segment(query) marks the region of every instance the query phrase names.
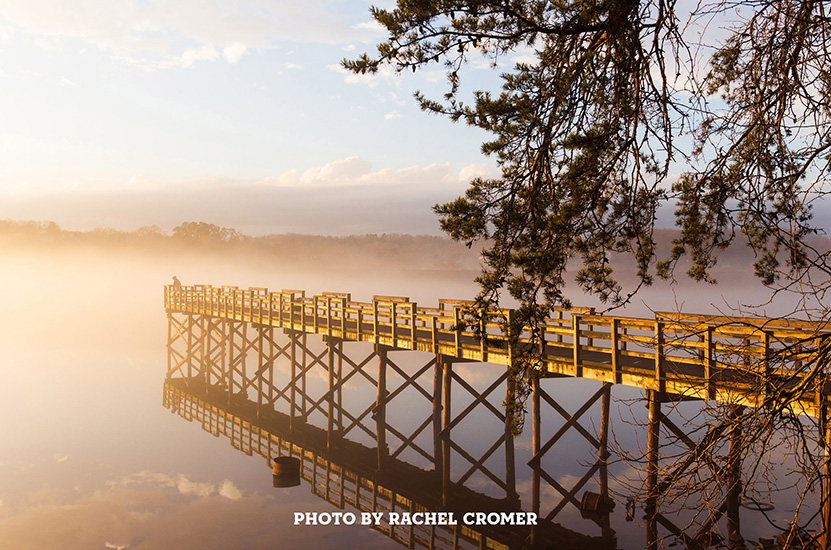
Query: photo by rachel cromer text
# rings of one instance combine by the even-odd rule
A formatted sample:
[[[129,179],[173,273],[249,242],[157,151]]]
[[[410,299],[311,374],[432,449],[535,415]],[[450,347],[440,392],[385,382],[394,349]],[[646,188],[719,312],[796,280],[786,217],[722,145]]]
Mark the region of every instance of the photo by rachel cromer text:
[[[458,525],[455,512],[362,512],[358,514],[350,512],[294,512],[294,525],[379,525],[383,524],[394,525]],[[536,513],[519,511],[507,512],[484,512],[474,511],[461,514],[461,522],[465,525],[537,525],[538,517]]]

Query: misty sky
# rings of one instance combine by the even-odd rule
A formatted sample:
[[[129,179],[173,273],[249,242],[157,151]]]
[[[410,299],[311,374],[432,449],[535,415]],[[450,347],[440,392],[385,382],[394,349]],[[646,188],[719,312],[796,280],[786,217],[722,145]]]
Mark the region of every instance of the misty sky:
[[[0,0],[0,219],[55,221],[65,228],[83,230],[106,226],[129,230],[152,224],[168,231],[183,221],[202,221],[232,227],[249,234],[300,232],[318,234],[409,233],[441,234],[432,206],[463,194],[471,177],[498,175],[494,161],[480,153],[480,144],[490,138],[485,132],[420,111],[412,95],[417,89],[438,100],[447,89],[444,72],[439,66],[400,75],[387,67],[371,78],[347,74],[339,62],[373,49],[386,36],[369,14],[370,2],[362,0],[243,0],[223,3],[188,0]],[[531,58],[526,51],[503,57],[495,70],[485,59],[473,58],[463,74],[461,98],[469,100],[473,89],[499,90],[499,73]],[[710,24],[696,58],[702,71],[716,44],[728,34],[720,25]],[[831,224],[829,208],[817,204],[816,221],[821,228]],[[659,215],[659,226],[672,225],[671,205]],[[378,7],[393,7],[393,0],[381,0]]]
[[[411,95],[417,88],[436,98],[447,91],[440,68],[400,75],[388,70],[375,77],[355,77],[339,67],[340,60],[373,49],[384,34],[370,18],[368,2],[348,0],[204,2],[193,0],[106,0],[4,0],[0,8],[0,218],[52,220],[71,230],[105,226],[129,229],[156,224],[167,230],[187,219],[232,226],[247,233],[296,232],[341,234],[375,232],[440,233],[431,205],[462,194],[471,176],[495,174],[495,164],[479,152],[485,133],[420,111]],[[498,74],[483,61],[470,66],[470,86],[498,87]]]

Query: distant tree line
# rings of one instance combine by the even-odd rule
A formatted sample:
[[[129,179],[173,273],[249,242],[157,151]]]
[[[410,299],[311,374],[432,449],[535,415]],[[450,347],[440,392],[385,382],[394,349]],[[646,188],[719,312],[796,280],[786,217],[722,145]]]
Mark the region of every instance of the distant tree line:
[[[342,236],[330,236],[289,233],[252,236],[240,232],[235,229],[199,221],[183,222],[168,232],[155,225],[142,226],[132,232],[106,228],[98,228],[88,231],[63,230],[57,223],[50,221],[32,221],[0,220],[0,246],[35,250],[56,247],[117,248],[158,253],[183,254],[212,254],[276,262],[301,266],[314,265],[336,258],[341,266],[358,268],[370,261],[414,269],[456,270],[460,269],[475,270],[479,268],[479,250],[470,250],[446,237],[423,235],[391,234],[373,234]]]

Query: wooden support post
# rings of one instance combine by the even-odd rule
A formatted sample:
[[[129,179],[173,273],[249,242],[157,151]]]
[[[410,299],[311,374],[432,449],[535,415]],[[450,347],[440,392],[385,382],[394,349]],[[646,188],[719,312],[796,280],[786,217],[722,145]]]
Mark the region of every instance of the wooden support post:
[[[451,409],[452,366],[451,362],[447,361],[444,365],[444,398],[442,436],[442,504],[446,506],[449,502],[449,494],[451,487],[451,477],[450,466],[451,462],[450,429],[450,423],[452,422]]]
[[[821,474],[821,501],[820,505],[821,525],[821,533],[819,541],[820,550],[831,550],[831,422],[828,399],[824,394],[824,387],[827,380],[824,366],[818,381],[820,405],[819,410],[819,420],[820,436],[823,443],[824,459]],[[817,341],[817,351],[819,351],[819,341]]]
[[[296,338],[296,332],[291,329],[285,329],[290,339],[289,348],[290,346],[290,370],[291,374],[290,383],[290,402],[289,425],[289,429],[290,433],[293,433],[295,426],[295,413],[297,408],[296,399],[297,373]]]
[[[601,409],[598,456],[600,466],[599,471],[599,489],[601,497],[604,502],[610,502],[608,482],[608,460],[610,456],[608,449],[608,440],[610,416],[610,412],[611,392],[613,384],[609,383],[604,383],[605,391],[602,396]],[[615,532],[610,525],[610,508],[605,506],[601,518],[601,528],[604,538],[611,538],[615,536]]]
[[[333,338],[325,338],[327,347],[328,363],[327,362],[328,372],[327,401],[327,449],[332,447],[334,443],[334,439],[335,435],[333,434],[334,428],[334,401],[335,355],[335,344]]]
[[[221,323],[222,331],[221,335],[220,364],[220,368],[221,370],[219,379],[217,380],[217,384],[220,385],[224,384],[226,380],[225,374],[228,369],[228,343],[230,336],[230,326],[229,328],[230,321],[224,319]]]
[[[343,372],[343,339],[337,339],[337,367],[336,376],[338,384],[336,405],[337,409],[337,428],[339,432],[343,432],[343,386],[341,383]]]
[[[208,393],[211,365],[210,343],[211,339],[212,319],[206,315],[203,314],[201,322],[200,346],[202,350],[201,370],[201,380],[204,385],[204,395],[207,397]]]
[[[307,387],[307,369],[306,371],[308,357],[307,356],[307,335],[305,332],[301,332],[299,336],[300,337],[301,353],[301,361],[299,365],[301,374],[301,404],[300,413],[303,423],[307,423],[307,410],[308,406]]]
[[[598,455],[600,463],[600,490],[601,494],[604,498],[608,498],[608,459],[610,455],[608,448],[609,420],[610,412],[611,390],[613,384],[605,383],[605,391],[602,396],[601,407],[601,415],[599,439],[600,446],[598,450]]]
[[[241,323],[241,335],[240,362],[240,392],[245,394],[245,390],[247,378],[247,369],[246,365],[247,361],[248,341],[248,323]],[[244,311],[244,303],[243,305],[243,313]],[[244,394],[243,397],[247,397]]]
[[[376,344],[376,354],[378,358],[377,392],[375,413],[376,425],[377,461],[377,469],[381,470],[385,463],[388,455],[386,439],[386,389],[387,347],[382,345]]]
[[[737,419],[743,410],[742,406],[732,405],[730,415],[733,423],[730,430],[729,439],[729,447],[727,460],[728,464],[728,483],[726,499],[727,509],[728,545],[729,550],[746,550],[745,542],[741,535],[740,520],[740,499],[742,491],[742,456],[741,451],[743,446],[742,435],[742,427]]]
[[[273,378],[275,365],[274,364],[274,329],[273,325],[269,325],[268,330],[269,340],[268,355],[269,359],[268,378],[268,384],[269,388],[268,393],[268,401],[270,409],[273,413],[274,407],[274,383]]]
[[[540,378],[532,377],[531,381],[532,385],[532,446],[533,452],[532,456],[536,457],[540,451],[541,447],[541,425]],[[541,482],[538,464],[534,464],[532,475],[532,509],[539,517],[540,511],[540,490]]]
[[[264,359],[264,341],[263,337],[266,325],[260,324],[257,327],[257,365],[255,370],[257,382],[256,387],[257,396],[256,415],[257,419],[261,417],[262,410],[263,386],[263,378],[265,374],[265,369],[268,368]],[[261,303],[260,305],[259,318],[262,319]]]
[[[187,319],[187,343],[186,341],[187,349],[187,377],[186,386],[190,387],[190,382],[193,375],[192,373],[194,360],[193,327],[194,323],[193,314],[188,314]]]
[[[439,474],[442,470],[442,441],[441,437],[442,421],[442,378],[445,367],[446,369],[444,356],[436,355],[436,360],[434,368],[433,395],[433,434],[434,456],[434,469]]]
[[[505,414],[505,452],[507,497],[511,502],[520,500],[516,491],[516,477],[513,426],[515,411],[506,409]],[[514,378],[512,375],[512,368],[509,364],[507,367],[506,388],[506,403],[516,399],[516,387]]]
[[[658,392],[646,389],[648,405],[648,438],[647,461],[647,492],[645,506],[647,529],[647,550],[658,550],[657,519],[658,477],[659,442],[661,418],[661,405],[658,399]]]
[[[173,314],[168,312],[167,316],[168,320],[167,331],[168,336],[167,339],[167,346],[168,350],[167,357],[167,371],[166,378],[168,381],[171,377],[171,371],[173,363],[172,350],[173,322]]]
[[[227,404],[230,405],[233,391],[233,371],[235,367],[234,356],[234,335],[236,330],[234,325],[235,321],[229,321],[228,346],[228,360],[226,372],[227,380]]]

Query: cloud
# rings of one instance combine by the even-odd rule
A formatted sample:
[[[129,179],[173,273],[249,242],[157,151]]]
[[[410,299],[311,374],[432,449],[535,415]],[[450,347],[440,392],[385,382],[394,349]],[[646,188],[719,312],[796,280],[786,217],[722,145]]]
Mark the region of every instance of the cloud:
[[[357,156],[353,156],[342,160],[333,161],[322,166],[308,169],[298,180],[303,183],[332,185],[345,182],[356,183],[362,177],[370,173],[371,168],[371,164],[367,161]]]
[[[225,60],[229,63],[236,63],[247,50],[247,46],[243,44],[239,43],[235,43],[230,45],[223,48],[223,56]]]
[[[111,487],[78,497],[72,502],[56,505],[45,503],[5,510],[0,519],[1,547],[6,548],[59,548],[63,550],[157,548],[332,548],[348,540],[356,548],[377,549],[389,547],[391,541],[372,530],[357,526],[331,525],[323,529],[294,527],[292,518],[295,510],[331,511],[331,505],[306,493],[291,493],[293,498],[283,500],[256,493],[234,500],[222,498],[194,499],[172,499],[168,489],[149,486],[134,487]],[[151,512],[136,516],[136,509]]]
[[[218,491],[218,494],[230,500],[239,500],[243,496],[241,491],[229,480],[225,480],[220,487]]]
[[[468,182],[473,179],[478,177],[479,178],[487,179],[496,177],[496,173],[490,165],[484,164],[472,164],[464,167],[459,171],[459,180],[461,181]]]
[[[185,475],[172,476],[163,473],[146,471],[142,471],[117,481],[109,481],[106,485],[113,486],[128,486],[133,485],[170,487],[174,488],[183,495],[201,498],[206,498],[217,492],[215,484],[204,482],[196,482],[191,480]]]
[[[388,113],[384,115],[385,120],[391,120],[396,119],[403,118],[403,115],[398,112],[397,110],[393,110],[393,111]]]
[[[208,483],[193,482],[183,475],[179,475],[175,482],[175,485],[177,489],[181,494],[195,496],[204,498],[209,496],[215,492],[215,485]]]
[[[393,168],[374,169],[369,161],[355,155],[304,170],[295,169],[270,177],[252,180],[240,180],[218,177],[204,177],[184,181],[162,182],[138,176],[130,183],[120,187],[92,186],[46,191],[22,190],[0,194],[0,218],[50,220],[68,229],[87,230],[102,227],[132,230],[145,225],[156,225],[168,231],[184,221],[203,221],[233,228],[252,235],[288,232],[339,235],[374,233],[399,233],[442,234],[431,206],[452,200],[465,192],[468,176],[485,170],[476,165],[458,170],[449,163]],[[193,201],[193,196],[212,197],[208,200]]]
[[[248,50],[271,48],[283,41],[310,43],[342,44],[374,40],[378,30],[366,25],[351,26],[342,16],[330,10],[329,1],[316,0],[299,3],[288,0],[254,0],[247,2],[202,2],[198,0],[181,0],[171,3],[160,0],[68,0],[58,3],[47,0],[12,0],[0,6],[0,23],[5,23],[4,28],[19,29],[33,35],[35,41],[48,45],[64,39],[77,39],[112,54],[115,59],[132,62],[148,70],[190,66],[195,61],[215,60],[221,58],[233,64]],[[203,54],[212,50],[217,54],[208,56]]]
[[[220,56],[214,46],[206,45],[198,48],[187,48],[180,57],[172,62],[170,66],[190,67],[195,61],[211,61],[216,59]]]
[[[399,85],[400,81],[396,78],[398,75],[393,68],[388,65],[382,65],[375,74],[356,74],[346,69],[339,64],[331,64],[326,66],[327,69],[344,75],[344,82],[351,84],[362,84],[374,89],[381,82],[392,85]]]

